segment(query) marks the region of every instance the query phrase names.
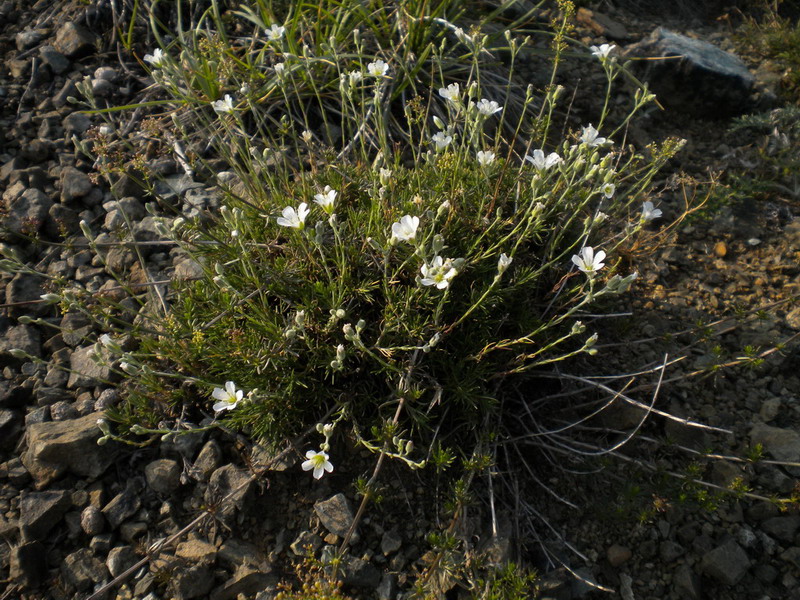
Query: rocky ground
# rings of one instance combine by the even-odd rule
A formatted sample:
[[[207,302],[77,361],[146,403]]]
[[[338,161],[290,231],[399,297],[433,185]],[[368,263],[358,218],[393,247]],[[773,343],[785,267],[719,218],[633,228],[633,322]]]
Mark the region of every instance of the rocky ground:
[[[341,472],[316,484],[297,476],[296,456],[276,458],[232,435],[193,436],[142,449],[98,444],[97,418],[118,401],[111,372],[90,359],[97,331],[81,314],[60,315],[38,298],[47,291],[47,278],[23,272],[2,275],[3,313],[0,319],[0,538],[0,599],[84,599],[130,568],[130,576],[97,598],[271,599],[288,561],[308,546],[330,553],[352,522],[355,497],[338,492],[353,475]],[[713,433],[655,417],[637,442],[606,470],[608,478],[577,478],[579,510],[553,508],[555,530],[583,554],[570,553],[553,534],[544,541],[582,580],[574,580],[557,560],[552,562],[544,596],[564,600],[598,594],[633,599],[775,599],[796,597],[800,575],[800,515],[752,498],[725,501],[714,511],[658,493],[663,472],[687,473],[687,452],[711,450],[729,459],[699,460],[698,477],[724,488],[738,477],[763,496],[792,494],[800,467],[735,461],[761,442],[769,459],[800,463],[800,362],[792,345],[754,369],[735,368],[705,379],[687,377],[707,358],[711,344],[700,344],[669,371],[657,405],[679,417],[692,417],[731,434]],[[159,236],[138,189],[119,181],[120,202],[92,178],[92,161],[77,151],[72,139],[85,137],[97,123],[69,102],[78,82],[89,76],[95,95],[117,105],[130,100],[143,87],[143,73],[130,58],[120,63],[111,40],[105,4],[7,0],[0,2],[0,188],[4,210],[3,253],[17,253],[39,272],[69,276],[92,293],[121,294],[101,261],[77,242],[72,248],[21,241],[20,234],[56,241],[77,233],[82,219],[106,240],[121,224],[120,206],[135,219],[137,239],[154,240]],[[778,196],[772,204],[716,208],[710,217],[683,222],[647,261],[636,264],[643,276],[632,303],[633,312],[648,316],[626,324],[631,339],[651,338],[638,353],[642,364],[660,362],[665,351],[676,353],[693,338],[674,334],[696,324],[780,303],[756,319],[731,319],[715,327],[725,332],[714,341],[735,358],[747,345],[768,348],[800,331],[800,310],[787,300],[799,291],[800,223],[792,219],[793,206]],[[387,486],[385,504],[362,522],[345,575],[354,597],[395,598],[425,547],[426,515],[416,514],[414,497],[427,491],[398,483]],[[637,121],[629,134],[635,139],[687,138],[689,144],[665,176],[660,202],[667,218],[680,214],[683,190],[674,174],[704,175],[707,169],[736,165],[759,140],[742,138],[737,146],[722,139],[725,122],[704,120],[685,105]],[[606,14],[581,13],[578,34],[588,43],[613,42],[625,47],[647,36],[656,23],[642,13],[608,10]],[[108,265],[143,284],[193,276],[192,265],[167,247],[147,248],[147,273],[139,272],[133,252],[115,247],[104,256]],[[726,24],[690,13],[664,25],[732,50]],[[162,172],[176,189],[163,191],[187,213],[215,204],[214,190],[181,188],[174,163]],[[772,103],[769,72],[760,72],[761,90],[753,108]],[[612,426],[635,425],[641,412],[620,406]],[[590,89],[598,84],[577,64],[565,76],[585,78]],[[627,482],[634,472],[644,481],[638,494]],[[15,347],[42,361],[13,357]],[[30,324],[25,317],[42,318],[51,325]],[[216,516],[195,523],[208,507]],[[635,520],[640,509],[649,509],[646,520]],[[267,476],[252,476],[267,464]],[[600,593],[593,584],[617,591]]]

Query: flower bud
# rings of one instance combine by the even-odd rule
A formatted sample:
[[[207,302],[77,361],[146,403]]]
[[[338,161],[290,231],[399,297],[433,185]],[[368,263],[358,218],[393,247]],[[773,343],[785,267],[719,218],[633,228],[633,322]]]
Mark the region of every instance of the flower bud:
[[[81,220],[79,224],[80,228],[83,233],[83,234],[88,240],[92,240],[93,236],[90,228],[88,224],[85,220]]]
[[[52,293],[48,293],[40,296],[43,301],[48,304],[52,304],[57,303],[61,301],[61,296]]]
[[[361,333],[365,327],[366,323],[363,319],[359,319],[357,323],[355,328],[357,333]]]
[[[586,327],[582,322],[583,321],[576,321],[573,325],[571,330],[570,335],[575,335],[583,333],[585,331]]]
[[[104,419],[98,419],[96,423],[101,432],[106,436],[111,436],[111,431],[107,421]]]
[[[351,323],[346,323],[343,327],[343,332],[346,340],[350,341],[355,340],[357,336],[355,331]]]
[[[432,245],[432,249],[435,254],[439,254],[445,247],[445,242],[444,237],[440,234],[436,234],[433,238]]]

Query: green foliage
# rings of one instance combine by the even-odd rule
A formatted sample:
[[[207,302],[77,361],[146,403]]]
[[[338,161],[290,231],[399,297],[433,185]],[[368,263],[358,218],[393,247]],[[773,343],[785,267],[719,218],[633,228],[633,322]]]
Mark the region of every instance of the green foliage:
[[[528,600],[536,596],[536,590],[537,574],[513,563],[509,563],[500,567],[491,573],[490,578],[482,579],[477,582],[477,590],[473,592],[471,597],[475,600]]]
[[[737,39],[740,44],[764,58],[775,62],[782,72],[781,83],[781,94],[789,101],[796,104],[800,103],[800,21],[795,18],[781,16],[780,11],[782,0],[771,2],[762,1],[761,17],[747,16],[743,25],[739,27]]]

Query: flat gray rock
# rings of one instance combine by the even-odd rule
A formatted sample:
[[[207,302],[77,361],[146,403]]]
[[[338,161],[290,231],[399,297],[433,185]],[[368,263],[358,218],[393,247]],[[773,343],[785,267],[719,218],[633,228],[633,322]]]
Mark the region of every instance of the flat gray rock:
[[[703,555],[701,562],[701,568],[704,574],[724,584],[731,586],[739,582],[745,575],[750,567],[750,561],[744,550],[732,539]]]
[[[340,537],[344,537],[351,526],[354,520],[353,514],[348,501],[344,494],[340,493],[326,500],[317,502],[314,506],[314,509],[324,527],[330,532]]]
[[[741,114],[753,106],[754,77],[738,57],[705,41],[691,38],[659,27],[649,36],[640,42],[626,47],[624,54],[626,58],[647,58],[651,60],[634,61],[634,67],[638,69],[638,73],[649,85],[650,90],[656,94],[660,103],[670,109],[698,116],[713,118],[728,117]]]
[[[48,483],[62,474],[69,471],[77,475],[94,479],[100,476],[115,459],[117,450],[113,442],[100,447],[96,443],[101,434],[96,421],[102,417],[104,413],[93,413],[84,417],[67,421],[32,423],[26,429],[27,449],[22,456],[22,463],[40,486]]]
[[[60,521],[62,517],[71,506],[69,494],[64,490],[36,492],[24,494],[20,501],[20,529],[25,539],[31,541],[42,541],[54,526]]]

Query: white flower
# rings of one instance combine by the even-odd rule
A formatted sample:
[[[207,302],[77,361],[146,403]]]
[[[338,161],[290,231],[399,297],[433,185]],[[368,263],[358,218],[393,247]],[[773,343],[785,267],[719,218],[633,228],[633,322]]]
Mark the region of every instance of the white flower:
[[[384,168],[380,168],[379,173],[379,178],[381,185],[385,186],[389,184],[391,180],[392,174],[392,170]]]
[[[562,162],[563,160],[557,153],[553,152],[546,156],[542,149],[535,149],[532,155],[525,156],[525,159],[532,163],[535,168],[540,171],[545,171]]]
[[[144,56],[144,60],[152,65],[152,66],[157,68],[162,66],[166,58],[165,54],[161,48],[156,48],[153,52],[153,54],[147,54]]]
[[[306,202],[304,202],[299,205],[297,210],[290,206],[285,207],[282,212],[282,217],[277,217],[277,225],[298,229],[303,229],[304,227],[305,220],[310,211]]]
[[[449,285],[451,279],[459,273],[452,265],[452,259],[445,259],[437,255],[434,258],[431,264],[422,264],[421,271],[423,277],[419,282],[425,286],[434,286],[438,289],[446,289]]]
[[[235,383],[231,381],[227,381],[224,388],[215,388],[212,393],[212,397],[218,401],[212,407],[215,412],[234,409],[242,399],[244,394],[242,390],[237,390]]]
[[[513,257],[509,257],[503,252],[498,259],[498,271],[501,275],[508,268],[513,261]]]
[[[647,222],[653,220],[662,216],[662,211],[654,207],[653,203],[650,201],[644,201],[642,207],[641,222]]]
[[[113,343],[110,336],[105,333],[100,336],[99,336],[98,340],[103,346],[107,347],[111,347]]]
[[[444,88],[440,88],[438,92],[440,96],[453,103],[458,103],[460,99],[460,89],[458,83],[453,83]]]
[[[452,141],[452,136],[447,135],[440,131],[433,135],[430,139],[434,142],[437,151],[440,151],[447,147]]]
[[[600,187],[602,193],[606,198],[610,198],[614,195],[615,191],[615,184],[611,183],[607,183]]]
[[[502,110],[502,106],[501,106],[495,101],[491,101],[486,99],[482,99],[475,105],[480,113],[485,116],[490,116]]]
[[[488,166],[494,163],[496,156],[493,151],[478,151],[476,155],[477,160],[480,165],[484,167]]]
[[[601,60],[607,59],[611,51],[615,49],[617,45],[611,44],[602,44],[599,46],[592,45],[590,48],[592,55],[593,55]]]
[[[608,139],[603,137],[598,137],[599,132],[590,124],[588,127],[583,127],[580,139],[581,142],[586,144],[591,147],[596,147],[612,142]]]
[[[274,69],[278,77],[283,77],[285,73],[285,63],[278,63],[274,65]]]
[[[230,95],[226,94],[222,100],[218,100],[212,103],[213,109],[218,113],[232,113],[235,109],[233,99]]]
[[[377,61],[372,62],[367,65],[367,74],[376,77],[381,77],[385,75],[388,71],[389,65],[380,59],[375,60]]]
[[[414,239],[419,225],[419,217],[415,216],[405,215],[399,221],[392,224],[391,231],[392,232],[391,239],[392,243],[399,241],[410,241]]]
[[[363,79],[363,75],[361,71],[354,70],[349,72],[348,76],[350,85],[355,85]]]
[[[285,32],[285,27],[276,24],[272,24],[270,28],[266,31],[267,37],[270,42],[279,41],[283,36]]]
[[[605,251],[601,250],[595,254],[592,247],[587,246],[582,248],[578,255],[573,255],[572,262],[576,265],[578,269],[590,275],[592,275],[604,266],[603,260],[606,256]]]
[[[313,476],[315,479],[319,479],[323,476],[325,472],[333,472],[333,465],[329,460],[329,456],[325,451],[316,452],[310,449],[306,454],[307,460],[303,462],[301,466],[304,471],[308,471],[313,469]]]
[[[327,214],[332,214],[336,197],[337,197],[338,192],[330,188],[330,186],[326,186],[323,193],[316,194],[314,198],[314,202],[321,206]]]

